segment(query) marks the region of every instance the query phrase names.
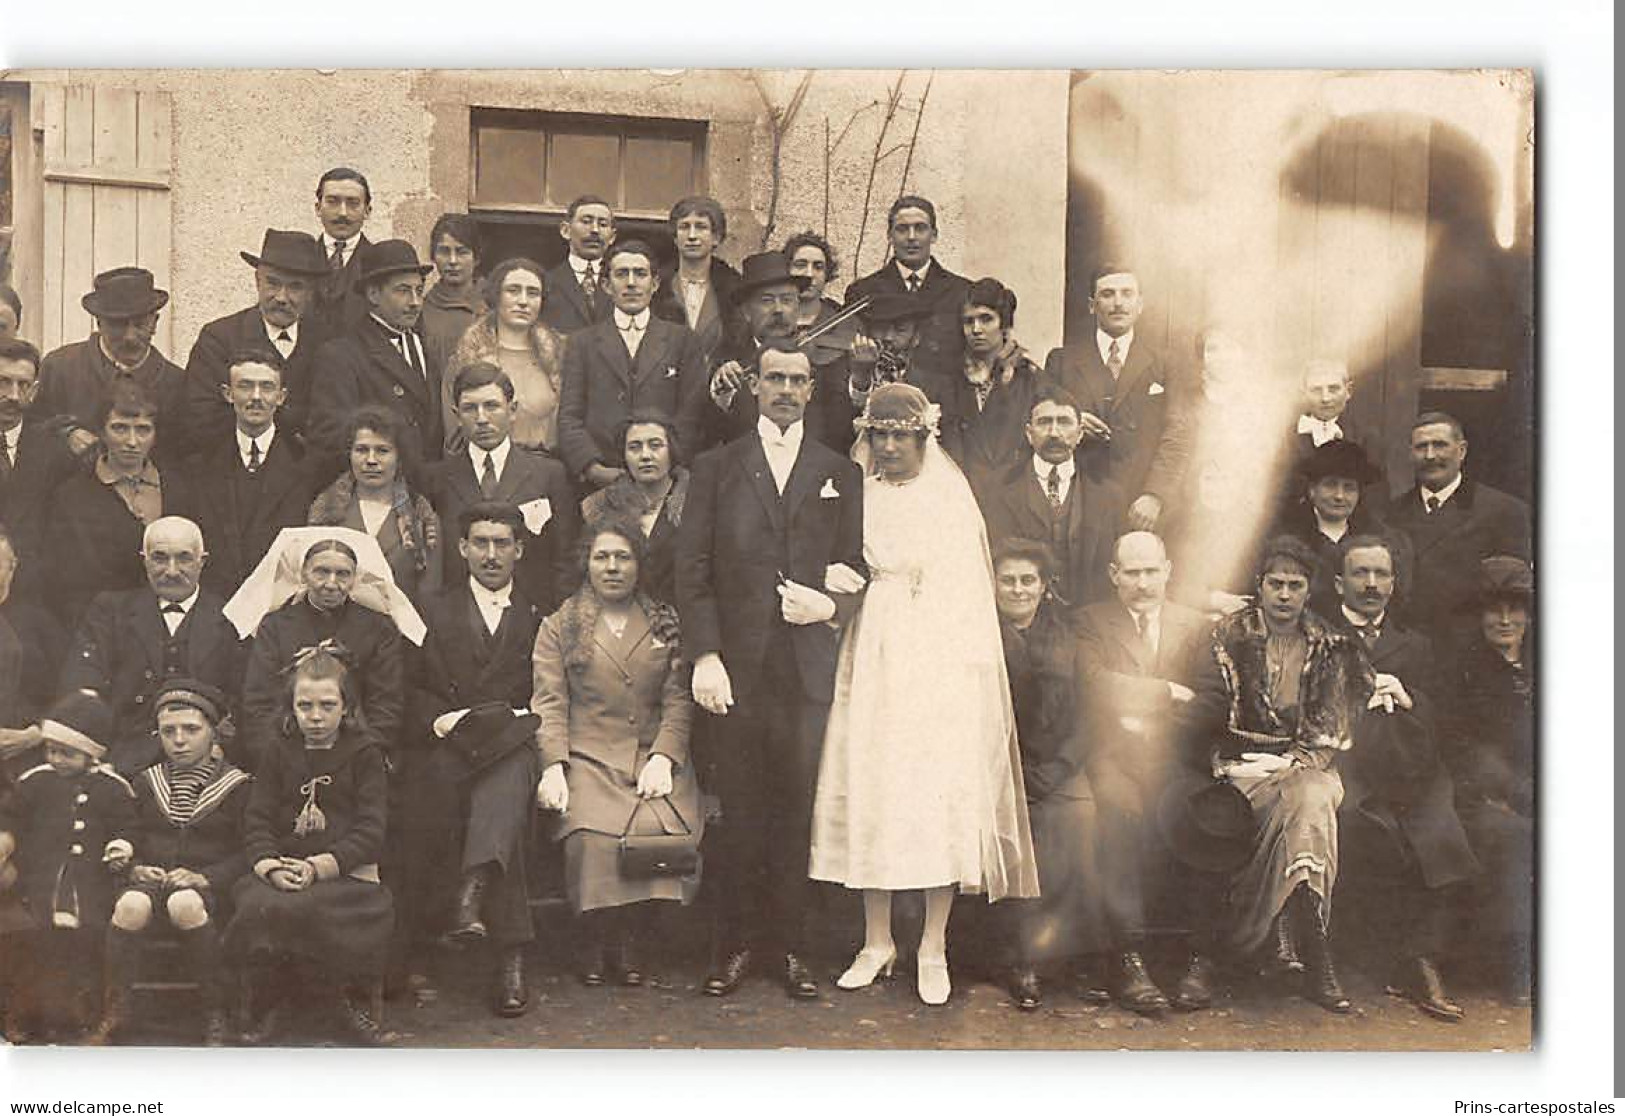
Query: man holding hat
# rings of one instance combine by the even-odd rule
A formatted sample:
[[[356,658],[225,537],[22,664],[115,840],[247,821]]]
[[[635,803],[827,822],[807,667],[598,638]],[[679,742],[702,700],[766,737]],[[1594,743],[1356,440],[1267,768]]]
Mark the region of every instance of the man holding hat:
[[[250,777],[225,759],[215,742],[217,728],[228,711],[223,694],[207,682],[173,677],[160,688],[152,701],[164,757],[135,776],[134,822],[106,846],[102,861],[124,879],[114,904],[106,944],[103,1016],[87,1040],[97,1045],[111,1040],[127,1019],[130,989],[138,956],[138,937],[154,924],[173,928],[181,940],[188,970],[197,980],[204,1000],[205,1046],[225,1044],[231,980],[221,971],[220,928],[232,885],[248,868],[242,835]]]
[[[563,362],[558,424],[559,450],[571,475],[590,490],[605,487],[625,472],[623,450],[614,438],[620,426],[634,411],[653,409],[677,421],[680,441],[690,448],[702,444],[699,429],[705,404],[705,373],[697,340],[689,328],[654,316],[649,307],[660,282],[653,251],[641,240],[617,242],[604,257],[604,274],[613,309],[608,317],[572,334]]]
[[[244,251],[239,255],[253,269],[257,304],[205,324],[195,342],[186,367],[187,426],[194,441],[209,442],[224,441],[233,424],[228,388],[227,364],[232,353],[252,349],[270,349],[280,356],[285,366],[282,388],[287,393],[275,416],[278,429],[294,435],[303,430],[308,410],[312,360],[325,339],[315,321],[314,307],[321,282],[328,274],[328,265],[315,238],[304,232],[266,229],[259,255]]]
[[[1325,617],[1359,639],[1376,673],[1374,691],[1353,727],[1353,746],[1341,764],[1345,790],[1340,819],[1342,846],[1351,887],[1363,893],[1357,904],[1378,913],[1372,926],[1395,965],[1389,991],[1412,1000],[1426,1014],[1451,1023],[1462,1019],[1462,1009],[1448,997],[1436,961],[1452,942],[1451,922],[1460,900],[1460,886],[1478,874],[1478,864],[1455,808],[1455,789],[1437,751],[1437,675],[1431,641],[1401,624],[1388,613],[1398,574],[1394,548],[1383,536],[1358,534],[1345,537],[1332,556],[1335,589],[1340,599],[1335,612]]]
[[[731,441],[752,429],[759,418],[755,397],[746,386],[758,370],[758,361],[766,344],[793,339],[800,295],[811,282],[806,275],[791,275],[786,257],[780,252],[761,252],[743,260],[741,280],[734,285],[730,297],[744,321],[748,333],[725,339],[709,379],[709,395],[714,406],[708,413],[707,445]],[[813,364],[816,387],[805,418],[808,433],[843,454],[850,448],[853,437],[852,421],[856,414],[848,397],[849,358],[841,357],[828,363]]]
[[[343,434],[348,415],[361,404],[378,404],[397,412],[409,429],[405,451],[408,459],[439,460],[444,442],[441,373],[417,331],[424,300],[424,278],[434,267],[420,262],[414,247],[406,240],[392,239],[364,246],[356,289],[364,295],[370,312],[344,335],[327,342],[316,355],[307,431],[311,443],[335,456],[344,454]]]
[[[96,331],[86,340],[67,344],[47,354],[40,365],[38,391],[29,415],[37,420],[61,417],[70,448],[82,457],[91,452],[99,437],[94,411],[116,377],[130,377],[157,401],[160,416],[167,421],[154,456],[160,464],[177,461],[186,452],[184,372],[152,346],[160,311],[169,301],[169,292],[155,287],[153,274],[143,267],[120,267],[96,275],[92,291],[81,297],[82,306],[96,321]]]

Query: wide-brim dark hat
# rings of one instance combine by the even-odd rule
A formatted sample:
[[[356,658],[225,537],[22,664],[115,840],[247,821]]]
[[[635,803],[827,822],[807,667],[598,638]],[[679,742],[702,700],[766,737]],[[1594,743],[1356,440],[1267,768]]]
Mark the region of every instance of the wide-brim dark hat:
[[[413,272],[423,277],[434,269],[433,265],[420,262],[415,248],[410,242],[400,239],[391,239],[365,245],[360,262],[361,271],[354,283],[355,290],[364,290],[367,284],[387,275],[405,272]]]
[[[1250,802],[1242,791],[1228,780],[1196,782],[1179,780],[1164,791],[1157,808],[1158,827],[1170,851],[1180,861],[1199,870],[1209,872],[1229,872],[1240,868],[1253,856],[1257,830],[1257,822]]]
[[[1532,568],[1527,561],[1513,556],[1498,555],[1484,558],[1480,563],[1477,580],[1470,595],[1464,600],[1464,607],[1471,610],[1495,601],[1509,600],[1521,603],[1527,607],[1533,603],[1534,589]]]
[[[1380,470],[1375,466],[1359,444],[1340,438],[1315,446],[1299,465],[1299,472],[1305,484],[1312,484],[1326,477],[1340,477],[1352,479],[1362,486],[1377,483],[1381,478]]]
[[[540,720],[535,714],[517,714],[504,702],[486,702],[472,707],[447,736],[446,741],[461,770],[461,777],[466,778],[482,770],[520,747],[533,747]]]
[[[887,323],[912,319],[917,320],[930,317],[934,310],[914,294],[887,292],[873,296],[870,305],[863,313],[865,320],[871,323]]]
[[[131,266],[117,268],[98,274],[93,281],[93,290],[82,297],[81,305],[92,317],[111,319],[127,319],[141,317],[161,309],[169,301],[169,292],[156,288],[153,274],[145,268]]]
[[[330,265],[315,237],[307,232],[267,229],[264,234],[261,250],[258,256],[245,251],[239,253],[241,258],[251,266],[256,268],[262,264],[297,275],[323,276],[329,273]]]
[[[773,251],[754,254],[743,261],[741,269],[741,280],[735,287],[731,295],[732,302],[737,306],[753,293],[763,287],[788,283],[803,292],[812,282],[808,276],[791,274],[788,260],[782,252]]]

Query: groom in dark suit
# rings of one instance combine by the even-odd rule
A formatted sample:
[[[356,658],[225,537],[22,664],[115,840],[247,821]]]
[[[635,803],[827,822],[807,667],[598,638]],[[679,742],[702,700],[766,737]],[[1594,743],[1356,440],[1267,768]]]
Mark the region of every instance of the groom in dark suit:
[[[815,998],[819,988],[802,959],[811,817],[823,736],[833,692],[839,627],[857,598],[830,590],[830,567],[841,563],[859,577],[868,574],[862,558],[862,478],[857,465],[806,435],[803,418],[813,391],[813,372],[805,354],[781,343],[764,351],[753,390],[760,414],[755,430],[696,459],[679,536],[677,592],[686,653],[694,664],[693,693],[698,704],[716,717],[717,788],[723,808],[706,871],[721,909],[712,968],[704,992],[722,997],[740,986],[756,957],[776,945],[781,975],[793,997]]]

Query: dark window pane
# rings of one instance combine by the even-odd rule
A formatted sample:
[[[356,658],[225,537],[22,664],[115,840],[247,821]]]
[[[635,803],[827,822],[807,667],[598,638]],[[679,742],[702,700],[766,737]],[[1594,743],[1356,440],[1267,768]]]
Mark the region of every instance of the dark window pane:
[[[478,130],[475,198],[476,204],[542,204],[542,183],[544,136],[536,131],[485,126]]]
[[[590,135],[555,133],[552,138],[547,187],[548,201],[554,206],[563,207],[576,197],[585,194],[595,194],[604,197],[619,210],[619,137],[612,135]]]
[[[625,179],[626,189],[625,208],[629,210],[666,212],[677,199],[694,192],[694,163],[693,144],[687,140],[647,139],[632,138],[627,143]]]

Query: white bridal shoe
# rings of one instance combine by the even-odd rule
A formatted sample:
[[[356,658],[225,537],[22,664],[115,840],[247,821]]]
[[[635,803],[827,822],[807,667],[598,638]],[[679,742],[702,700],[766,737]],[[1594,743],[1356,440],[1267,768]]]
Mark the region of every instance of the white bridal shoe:
[[[836,981],[837,987],[846,990],[855,990],[870,986],[878,976],[891,977],[897,954],[894,945],[884,952],[865,948],[858,953],[849,967]]]
[[[950,997],[951,986],[945,957],[933,959],[920,954],[916,960],[917,970],[917,984],[919,997],[926,1004],[935,1006],[945,1004]]]

